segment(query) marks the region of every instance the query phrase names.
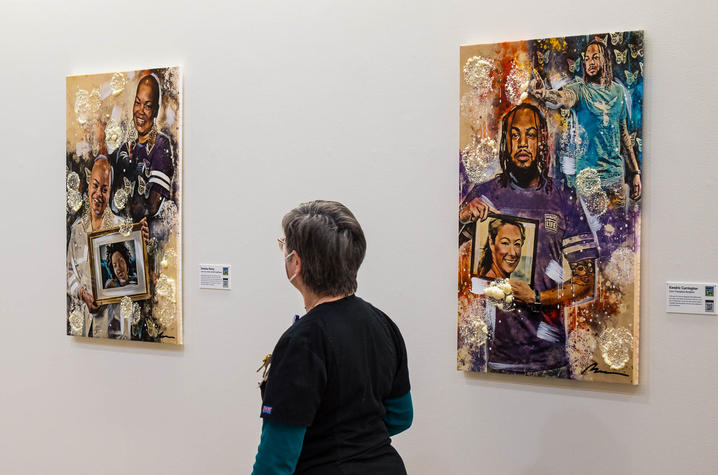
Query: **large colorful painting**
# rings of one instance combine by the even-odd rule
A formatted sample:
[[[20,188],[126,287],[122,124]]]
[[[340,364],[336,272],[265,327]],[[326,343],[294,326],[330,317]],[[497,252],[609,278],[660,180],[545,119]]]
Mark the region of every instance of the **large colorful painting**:
[[[67,105],[66,118],[66,291],[67,295],[66,334],[76,336],[182,344],[181,268],[182,192],[182,80],[180,67],[163,68],[68,77],[66,84]]]
[[[638,384],[640,224],[642,189],[642,111],[644,56],[642,30],[461,47],[460,55],[460,190],[459,205],[458,368],[465,371],[488,372]]]

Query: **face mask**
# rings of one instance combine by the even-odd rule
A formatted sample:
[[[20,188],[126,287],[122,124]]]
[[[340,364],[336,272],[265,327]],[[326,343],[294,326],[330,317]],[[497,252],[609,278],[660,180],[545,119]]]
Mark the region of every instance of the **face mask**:
[[[291,251],[286,257],[285,255],[285,264],[289,258],[294,255],[295,251]],[[290,277],[289,277],[288,281],[291,282],[298,274],[298,272],[295,273],[295,274]]]

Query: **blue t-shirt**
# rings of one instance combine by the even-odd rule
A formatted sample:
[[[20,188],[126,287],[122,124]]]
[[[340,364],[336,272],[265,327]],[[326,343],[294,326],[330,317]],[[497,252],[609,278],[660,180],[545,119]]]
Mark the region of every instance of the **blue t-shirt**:
[[[580,125],[584,128],[588,142],[584,156],[577,158],[576,169],[577,174],[582,170],[588,168],[596,169],[601,179],[605,181],[613,181],[623,178],[623,159],[620,153],[621,144],[620,133],[620,125],[627,117],[627,106],[623,88],[613,80],[608,89],[592,83],[585,83],[582,79],[578,79],[574,82],[567,85],[562,89],[570,91],[576,95],[577,101],[574,107]]]

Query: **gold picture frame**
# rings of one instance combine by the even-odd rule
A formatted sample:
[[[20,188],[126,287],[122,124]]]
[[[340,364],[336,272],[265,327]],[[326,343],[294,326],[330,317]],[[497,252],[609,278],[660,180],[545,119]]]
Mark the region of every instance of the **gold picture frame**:
[[[138,223],[132,225],[129,235],[122,234],[119,227],[90,233],[88,237],[88,244],[93,294],[98,305],[103,305],[120,302],[124,297],[129,297],[134,301],[145,300],[151,298],[149,275],[149,267],[147,255],[147,246],[142,234],[142,224]],[[125,284],[121,284],[122,280],[116,277],[112,268],[111,257],[107,255],[107,249],[113,246],[123,246],[129,258],[125,256],[126,276]]]

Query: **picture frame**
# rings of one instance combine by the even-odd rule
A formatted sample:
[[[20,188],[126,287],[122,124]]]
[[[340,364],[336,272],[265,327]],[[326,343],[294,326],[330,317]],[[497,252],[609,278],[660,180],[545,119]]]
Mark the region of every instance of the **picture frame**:
[[[88,244],[93,295],[98,305],[104,305],[119,302],[125,297],[129,297],[134,301],[146,300],[151,297],[149,281],[149,268],[147,254],[147,247],[142,235],[142,223],[132,225],[129,235],[121,234],[119,226],[109,229],[88,234]]]
[[[477,221],[474,226],[471,259],[471,276],[489,280],[507,278],[524,281],[533,287],[534,283],[534,272],[536,264],[536,251],[538,243],[538,228],[539,224],[537,220],[501,214],[490,213],[484,221]],[[504,275],[495,275],[486,263],[482,264],[482,260],[490,247],[490,228],[493,222],[500,233],[506,224],[509,228],[514,238],[521,235],[520,229],[523,228],[523,242],[520,247],[521,251],[518,260],[511,255],[516,251],[510,251],[502,260]],[[490,263],[493,259],[493,254],[487,259]],[[506,238],[506,242],[512,239]]]

